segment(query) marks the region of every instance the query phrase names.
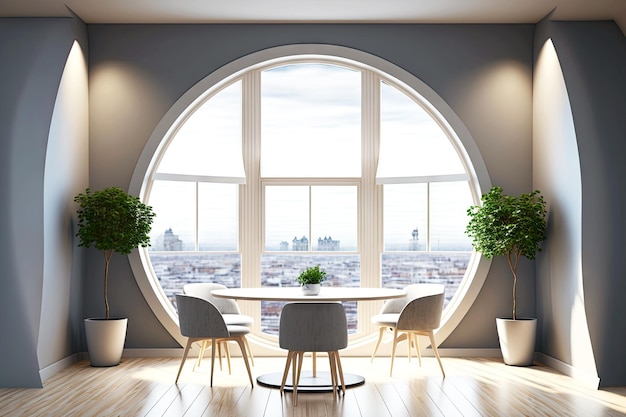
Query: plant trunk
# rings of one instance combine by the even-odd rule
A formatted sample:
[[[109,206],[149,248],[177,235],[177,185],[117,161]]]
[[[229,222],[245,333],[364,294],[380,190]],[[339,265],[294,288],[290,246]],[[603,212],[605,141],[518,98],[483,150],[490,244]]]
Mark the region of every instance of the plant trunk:
[[[513,275],[513,287],[512,294],[513,300],[512,319],[516,321],[516,294],[517,276],[516,271],[519,259],[521,255],[521,251],[516,249],[508,252],[507,255],[507,260],[511,271]]]
[[[108,280],[109,266],[111,258],[113,254],[113,250],[108,250],[110,251],[105,250],[104,253],[105,262],[104,285],[104,291],[105,313],[105,317],[108,321],[110,317],[110,311],[108,299]]]

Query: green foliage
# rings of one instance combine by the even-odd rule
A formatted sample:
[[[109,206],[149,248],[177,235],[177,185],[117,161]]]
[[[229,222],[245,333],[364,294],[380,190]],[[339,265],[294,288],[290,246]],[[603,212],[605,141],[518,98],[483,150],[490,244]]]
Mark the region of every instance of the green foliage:
[[[128,194],[116,186],[93,192],[88,187],[85,192],[75,196],[74,201],[79,204],[78,214],[78,231],[76,235],[80,239],[79,246],[84,247],[93,247],[104,252],[105,263],[104,290],[104,297],[107,320],[109,316],[109,307],[107,293],[109,263],[113,253],[128,254],[138,246],[145,247],[150,245],[149,234],[154,216],[152,208],[142,203],[139,198]]]
[[[128,254],[135,248],[139,246],[146,247],[150,245],[149,236],[154,215],[152,208],[142,203],[138,197],[132,196],[117,187],[111,187],[100,191],[92,192],[89,188],[83,193],[77,195],[73,201],[79,203],[78,216],[78,231],[77,235],[80,239],[79,246],[84,247],[94,246],[98,250],[117,252],[123,254]]]
[[[308,268],[299,275],[297,279],[301,285],[308,284],[318,284],[322,282],[326,279],[326,272],[320,269],[319,265]]]
[[[545,201],[538,190],[525,194],[521,194],[519,198],[502,194],[502,187],[494,186],[490,191],[481,197],[482,205],[470,207],[467,211],[470,220],[466,228],[466,234],[473,239],[472,243],[475,249],[488,259],[501,255],[505,255],[514,278],[513,289],[513,319],[516,319],[516,301],[517,267],[520,256],[530,259],[534,259],[537,252],[541,251],[540,244],[546,237],[546,224],[545,220],[546,212]]]

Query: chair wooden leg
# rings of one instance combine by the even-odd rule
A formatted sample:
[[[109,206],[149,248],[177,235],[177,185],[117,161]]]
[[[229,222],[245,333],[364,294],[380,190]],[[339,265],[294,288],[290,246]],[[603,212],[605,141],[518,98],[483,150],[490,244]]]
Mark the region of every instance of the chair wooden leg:
[[[317,360],[317,352],[312,352],[312,377],[315,378],[317,377],[317,366],[316,368]]]
[[[297,390],[298,372],[297,374],[299,357],[300,352],[294,352],[294,354],[292,362],[292,394],[293,398],[294,406],[297,405]]]
[[[345,397],[346,388],[345,384],[344,375],[340,358],[339,351],[335,352],[335,358],[336,362],[342,389],[344,395]]]
[[[338,379],[336,362],[334,358],[334,353],[335,352],[331,351],[326,353],[328,353],[328,354],[330,370],[330,374],[333,393],[335,396],[337,393]]]
[[[289,351],[287,354],[286,364],[285,367],[281,384],[280,391],[281,395],[282,395],[288,374],[290,365],[292,361],[295,352]]]
[[[294,406],[297,406],[297,390],[299,382],[301,376],[301,372],[304,356],[304,352],[302,351],[298,351],[300,352],[297,352],[298,363],[297,370],[297,375],[294,377],[293,382],[293,392]],[[295,365],[294,363],[294,375],[296,374]]]
[[[187,344],[185,348],[184,352],[175,382],[176,383],[177,383],[183,367],[190,349],[191,345],[195,340],[191,338],[188,338]]]
[[[413,334],[412,336],[415,342],[415,347],[417,352],[420,368],[422,365],[421,350],[419,344],[419,338],[417,334]]]
[[[397,328],[395,329],[394,330],[393,337],[392,354],[391,358],[390,377],[392,376],[392,375],[394,363],[396,351],[398,340],[398,332]]]
[[[216,339],[212,339],[212,347],[211,356],[212,354],[211,361],[211,368],[210,383],[210,387],[214,386],[213,385],[214,367],[215,362],[216,344]],[[220,356],[221,358],[221,353]]]
[[[374,350],[371,356],[371,363],[373,363],[374,358],[381,343],[383,338],[386,327],[379,327],[379,336]]]
[[[231,369],[230,353],[229,352],[228,342],[229,341],[225,340],[221,343],[223,344],[226,358],[228,367],[228,372],[230,376],[232,374]],[[243,351],[242,349],[242,353],[246,353]]]
[[[341,390],[343,391],[343,395],[346,395],[346,381],[343,376],[343,366],[341,366],[341,357],[339,356],[339,352],[337,352],[337,368],[339,371],[339,379],[341,382]]]
[[[203,340],[201,346],[199,354],[197,360],[194,365],[193,370],[194,372],[196,368],[199,367],[203,358],[203,354],[206,349],[207,349],[207,345],[208,341],[207,340]]]
[[[438,361],[440,367],[444,378],[445,378],[445,373],[437,348],[434,338],[434,334],[433,331],[429,331],[429,336],[431,343],[432,348]]]
[[[241,350],[242,356],[244,360],[252,388],[254,388],[254,385],[247,353],[246,350],[245,341],[243,337],[239,338],[234,339],[238,344]],[[229,372],[230,370],[230,360],[229,362]]]
[[[220,371],[222,371],[223,370],[222,365],[222,344],[219,340],[217,343],[218,355],[219,359]]]
[[[251,363],[252,366],[255,366],[254,362],[254,358],[247,339],[244,335],[243,338],[243,339],[245,343],[247,352],[249,356]]]

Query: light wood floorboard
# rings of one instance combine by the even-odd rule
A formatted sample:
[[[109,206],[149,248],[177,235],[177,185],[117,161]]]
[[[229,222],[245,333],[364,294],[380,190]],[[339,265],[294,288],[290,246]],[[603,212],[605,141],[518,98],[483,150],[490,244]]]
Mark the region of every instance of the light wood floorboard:
[[[442,358],[447,376],[443,378],[435,358],[424,358],[421,369],[415,360],[408,362],[406,358],[397,358],[393,377],[389,377],[390,358],[379,357],[371,364],[368,358],[342,358],[344,372],[362,374],[366,379],[366,384],[348,389],[345,395],[335,396],[331,393],[299,393],[298,406],[294,407],[291,392],[281,396],[280,391],[257,385],[251,389],[241,357],[232,359],[232,375],[216,366],[213,389],[209,386],[210,361],[203,362],[203,366],[192,371],[193,359],[188,360],[178,384],[174,384],[180,358],[124,358],[119,366],[108,368],[93,368],[84,360],[56,374],[46,381],[43,389],[0,389],[0,417],[110,416],[235,417],[349,417],[484,416],[609,417],[626,416],[626,387],[594,390],[583,387],[573,379],[544,366],[510,367],[495,358]],[[254,377],[263,373],[282,371],[285,358],[255,358]],[[326,359],[319,358],[318,370],[325,370]]]

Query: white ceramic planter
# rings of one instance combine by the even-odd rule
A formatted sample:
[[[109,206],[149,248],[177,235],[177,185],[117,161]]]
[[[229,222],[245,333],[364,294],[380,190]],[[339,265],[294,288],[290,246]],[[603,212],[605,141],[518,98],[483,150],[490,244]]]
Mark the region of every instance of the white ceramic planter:
[[[515,320],[511,319],[497,318],[496,321],[498,334],[504,363],[508,365],[521,366],[528,366],[533,364],[535,345],[537,318],[519,318]]]
[[[321,289],[321,284],[303,284],[301,287],[302,291],[304,295],[318,295]]]
[[[92,366],[101,367],[114,366],[119,364],[121,359],[125,341],[128,319],[126,318],[114,318],[107,320],[103,318],[89,318],[84,320],[87,345],[90,361]]]

